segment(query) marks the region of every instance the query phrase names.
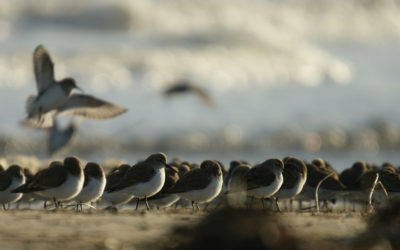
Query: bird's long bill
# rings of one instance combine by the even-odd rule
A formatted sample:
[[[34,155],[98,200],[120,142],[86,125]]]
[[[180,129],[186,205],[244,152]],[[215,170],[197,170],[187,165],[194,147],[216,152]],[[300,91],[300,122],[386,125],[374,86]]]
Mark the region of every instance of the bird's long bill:
[[[75,86],[75,89],[79,90],[80,92],[84,93],[83,89],[79,88],[81,87]]]
[[[177,173],[179,172],[168,164],[165,164],[165,167],[170,169],[174,171],[176,173]]]

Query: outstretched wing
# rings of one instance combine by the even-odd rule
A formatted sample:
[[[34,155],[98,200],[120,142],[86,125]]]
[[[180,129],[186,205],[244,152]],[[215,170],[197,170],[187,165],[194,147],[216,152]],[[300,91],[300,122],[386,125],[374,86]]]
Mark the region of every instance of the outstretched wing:
[[[64,113],[82,116],[94,119],[106,119],[114,117],[127,111],[127,109],[122,107],[100,99],[90,95],[78,94],[73,94],[68,100],[66,104],[59,108],[58,113]]]
[[[34,70],[36,81],[38,93],[38,95],[40,95],[48,88],[54,83],[54,65],[48,53],[42,45],[40,45],[36,47],[36,48],[33,55],[33,60]]]

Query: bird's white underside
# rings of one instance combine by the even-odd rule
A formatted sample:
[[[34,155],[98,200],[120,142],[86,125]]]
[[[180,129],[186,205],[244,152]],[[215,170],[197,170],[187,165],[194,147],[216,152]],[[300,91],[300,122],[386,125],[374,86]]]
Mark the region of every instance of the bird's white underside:
[[[162,188],[164,184],[165,180],[165,168],[163,167],[161,168],[154,168],[155,172],[153,176],[149,181],[145,182],[139,183],[135,185],[127,187],[121,190],[122,191],[129,194],[133,195],[137,198],[151,197],[152,196],[159,192]]]
[[[273,196],[280,188],[283,183],[283,176],[281,171],[279,174],[276,174],[276,178],[275,179],[270,185],[257,188],[253,189],[247,191],[247,195],[250,196],[257,198],[267,198]]]
[[[66,181],[61,185],[57,187],[53,188],[46,189],[46,190],[36,192],[38,193],[38,194],[51,199],[55,198],[59,201],[63,201],[72,199],[73,198],[79,194],[82,189],[84,181],[84,178],[83,173],[78,177],[74,176],[70,174],[68,174]]]
[[[90,179],[89,183],[84,187],[82,189],[80,193],[75,197],[72,199],[78,202],[85,203],[93,201],[95,201],[99,198],[100,198],[104,191],[104,189],[106,184],[106,180],[104,176],[102,177],[104,178],[99,178],[89,177]]]
[[[218,196],[222,189],[223,180],[222,175],[218,177],[212,177],[212,180],[209,184],[205,189],[193,190],[186,192],[178,193],[177,195],[183,198],[200,203],[204,202],[208,202],[212,200],[216,197]]]
[[[19,179],[20,178],[15,178],[13,177],[11,185],[5,190],[0,192],[0,203],[2,203],[4,204],[18,201],[22,196],[24,194],[20,193],[11,193],[12,190],[15,189],[25,183],[25,178]]]

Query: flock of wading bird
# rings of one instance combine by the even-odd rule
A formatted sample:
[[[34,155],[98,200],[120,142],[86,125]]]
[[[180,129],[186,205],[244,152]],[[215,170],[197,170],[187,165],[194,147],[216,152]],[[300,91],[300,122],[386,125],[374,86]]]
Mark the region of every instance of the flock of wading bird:
[[[388,163],[378,166],[359,161],[355,162],[352,167],[338,174],[328,162],[318,158],[309,163],[295,157],[286,157],[282,160],[277,158],[268,159],[261,163],[253,166],[243,161],[232,161],[228,172],[220,161],[206,160],[198,164],[178,159],[168,162],[165,153],[156,153],[133,165],[125,164],[115,167],[106,175],[101,165],[94,162],[88,162],[83,169],[83,163],[76,157],[67,157],[62,161],[53,161],[45,168],[32,175],[28,169],[15,164],[0,172],[0,202],[5,210],[8,204],[20,201],[30,202],[34,200],[43,201],[45,209],[48,201],[52,201],[55,208],[65,208],[71,206],[82,211],[84,203],[91,208],[105,204],[113,208],[136,199],[136,210],[143,199],[148,210],[152,206],[164,208],[174,205],[189,206],[191,201],[192,210],[199,209],[198,203],[244,207],[252,207],[257,203],[264,208],[264,199],[274,200],[275,206],[270,202],[270,208],[280,210],[277,200],[309,200],[311,205],[315,198],[315,206],[319,209],[318,202],[341,198],[366,204],[368,210],[372,204],[385,204],[387,200],[394,198],[400,194],[400,178],[399,169]],[[300,202],[298,209],[310,209],[315,207],[302,208]]]

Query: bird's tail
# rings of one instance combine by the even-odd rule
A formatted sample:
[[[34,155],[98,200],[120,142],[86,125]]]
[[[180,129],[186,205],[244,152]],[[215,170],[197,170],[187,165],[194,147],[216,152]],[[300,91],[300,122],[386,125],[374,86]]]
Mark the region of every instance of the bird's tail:
[[[45,113],[40,116],[36,116],[32,117],[27,116],[27,117],[19,123],[23,126],[37,128],[49,128],[53,126],[53,118],[51,113]]]
[[[53,126],[53,119],[51,113],[47,113],[41,114],[34,105],[34,103],[37,97],[33,95],[30,95],[27,99],[25,106],[25,109],[27,116],[21,123],[21,125],[30,127],[41,128],[48,128]]]

